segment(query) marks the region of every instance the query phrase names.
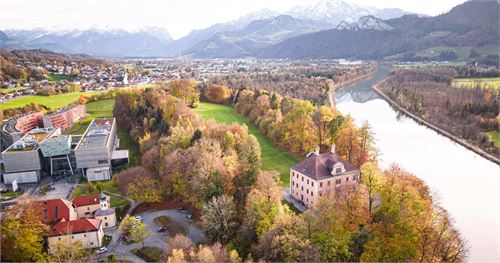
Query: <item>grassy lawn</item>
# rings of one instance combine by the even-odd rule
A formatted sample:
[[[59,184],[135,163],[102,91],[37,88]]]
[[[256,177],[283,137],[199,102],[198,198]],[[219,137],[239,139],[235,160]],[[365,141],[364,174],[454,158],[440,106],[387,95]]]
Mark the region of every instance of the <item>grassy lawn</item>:
[[[95,94],[100,91],[94,92],[80,92],[68,93],[57,95],[52,96],[32,95],[27,96],[11,100],[0,105],[0,110],[8,109],[11,108],[24,107],[24,106],[32,103],[39,104],[43,105],[52,109],[55,109],[65,107],[74,102],[82,95],[90,95]]]
[[[23,192],[21,191],[8,191],[8,192],[0,194],[0,199],[1,201],[8,200],[15,198],[23,194]]]
[[[58,81],[71,79],[71,76],[66,74],[58,74],[50,73],[48,74],[47,75],[47,79],[50,81]]]
[[[489,135],[496,147],[500,147],[500,132],[496,131],[491,131],[487,133],[489,134]]]
[[[184,227],[178,224],[177,224],[168,217],[166,216],[159,216],[154,219],[154,223],[159,227],[164,227],[166,228],[169,235],[174,236],[178,234],[182,234],[185,235],[187,231]]]
[[[274,170],[279,172],[283,187],[289,186],[289,168],[299,161],[301,160],[301,158],[293,156],[286,151],[275,146],[271,142],[271,141],[263,136],[255,125],[254,125],[246,118],[244,116],[238,115],[232,107],[224,105],[213,104],[201,102],[198,107],[194,111],[201,117],[206,120],[213,119],[219,123],[231,124],[235,122],[246,125],[248,127],[249,133],[255,136],[259,142],[261,148],[262,164],[262,169],[271,171]]]
[[[455,78],[453,82],[453,86],[456,87],[476,87],[478,84],[481,88],[485,88],[500,89],[500,78]]]
[[[133,250],[132,253],[134,253],[134,254],[142,259],[147,262],[160,262],[161,255],[161,251],[159,248],[153,247],[143,247],[145,248],[141,248]]]

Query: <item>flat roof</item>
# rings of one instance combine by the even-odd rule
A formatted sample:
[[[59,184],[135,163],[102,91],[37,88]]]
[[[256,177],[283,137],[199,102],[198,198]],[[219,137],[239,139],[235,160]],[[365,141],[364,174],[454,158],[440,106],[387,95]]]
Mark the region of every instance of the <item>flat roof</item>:
[[[25,135],[20,139],[12,144],[12,145],[8,148],[3,152],[12,152],[25,151],[38,150],[40,144],[55,133],[59,128],[37,128],[32,130]]]
[[[41,150],[44,157],[56,156],[61,155],[66,155],[71,153],[71,135],[62,135],[58,136],[54,136],[46,139],[44,142],[40,143]]]
[[[82,137],[82,138],[76,148],[77,150],[82,149],[87,149],[105,147],[110,136],[111,131],[113,126],[115,122],[115,118],[95,118],[91,123]]]

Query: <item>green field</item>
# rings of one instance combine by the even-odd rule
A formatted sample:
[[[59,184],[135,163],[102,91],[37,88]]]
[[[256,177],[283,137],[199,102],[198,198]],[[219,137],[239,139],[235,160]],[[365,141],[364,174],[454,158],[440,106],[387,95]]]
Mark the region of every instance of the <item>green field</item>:
[[[32,95],[19,98],[0,104],[0,110],[12,108],[24,107],[26,105],[33,103],[43,105],[52,109],[62,108],[74,102],[82,95],[90,95],[100,93],[100,91],[95,91],[93,92],[80,92],[68,93],[57,95],[52,96]]]
[[[453,82],[453,86],[456,87],[476,87],[478,84],[481,88],[500,89],[500,78],[455,78]]]
[[[71,76],[66,74],[56,74],[50,73],[47,75],[47,79],[50,81],[54,81],[55,82],[63,80],[67,80],[71,79]]]
[[[496,131],[491,131],[487,133],[489,134],[489,135],[496,147],[500,147],[500,132]]]
[[[195,111],[199,116],[206,120],[213,119],[218,123],[231,124],[235,122],[246,125],[248,127],[249,133],[256,137],[261,147],[262,163],[262,168],[265,170],[274,170],[279,172],[283,186],[289,186],[289,168],[299,161],[301,158],[290,155],[287,151],[280,149],[272,144],[269,140],[262,135],[256,126],[249,122],[247,118],[237,114],[233,108],[229,106],[206,103],[201,102]]]

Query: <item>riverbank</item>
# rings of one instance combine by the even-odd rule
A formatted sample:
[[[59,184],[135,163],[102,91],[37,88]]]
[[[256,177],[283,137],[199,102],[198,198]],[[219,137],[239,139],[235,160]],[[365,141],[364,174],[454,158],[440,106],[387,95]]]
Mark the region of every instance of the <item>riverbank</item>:
[[[377,70],[379,66],[377,63],[368,73],[361,75],[357,77],[341,83],[338,84],[340,85],[336,85],[335,90],[337,90],[344,87],[350,86],[355,83],[362,80],[370,79],[374,74]]]
[[[399,112],[402,113],[411,118],[418,123],[427,127],[448,138],[466,148],[474,152],[484,158],[500,166],[500,158],[494,155],[487,152],[476,146],[471,144],[465,140],[450,133],[425,120],[418,116],[405,109],[398,104],[381,91],[381,90],[377,87],[387,79],[383,79],[383,80],[372,87],[372,89],[394,109]]]

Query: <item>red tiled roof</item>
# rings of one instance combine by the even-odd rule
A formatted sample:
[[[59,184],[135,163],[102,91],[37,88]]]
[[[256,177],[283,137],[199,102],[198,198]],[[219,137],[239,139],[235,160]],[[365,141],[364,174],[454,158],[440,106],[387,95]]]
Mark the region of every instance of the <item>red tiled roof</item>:
[[[85,206],[99,204],[99,194],[94,194],[96,195],[85,195],[77,197],[72,200],[73,203],[76,207]]]
[[[48,236],[57,236],[61,235],[81,233],[98,231],[100,227],[101,221],[100,219],[90,219],[84,218],[86,219],[81,219],[69,221],[64,220],[58,223],[49,231]]]
[[[345,160],[335,153],[330,152],[326,152],[318,155],[314,153],[309,154],[304,160],[294,165],[292,169],[305,175],[315,180],[318,180],[334,176],[331,173],[332,169],[335,164],[339,162],[343,164],[346,173],[357,170],[352,164]]]
[[[73,208],[74,209],[72,205],[69,201],[62,199],[49,199],[51,200],[47,200],[41,201],[43,205],[46,209],[45,218],[48,223],[54,223],[60,221],[61,219],[70,220],[70,212]]]

